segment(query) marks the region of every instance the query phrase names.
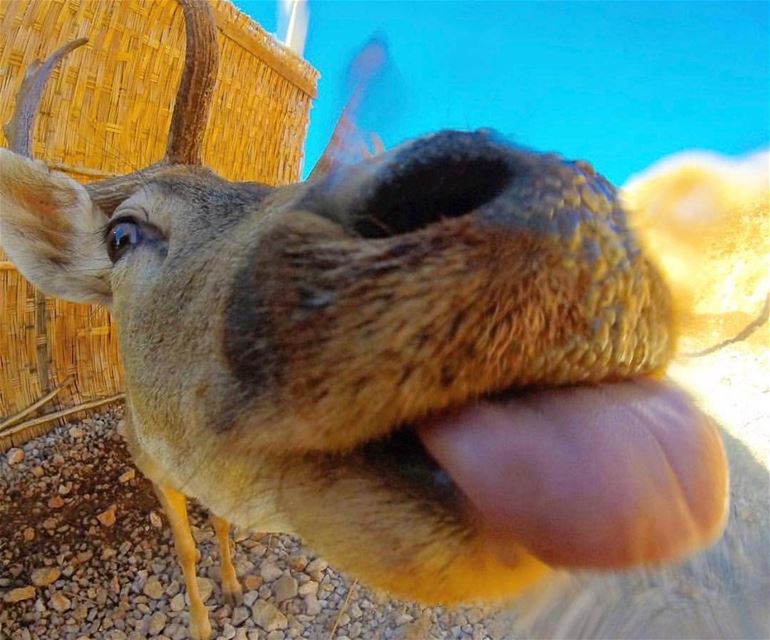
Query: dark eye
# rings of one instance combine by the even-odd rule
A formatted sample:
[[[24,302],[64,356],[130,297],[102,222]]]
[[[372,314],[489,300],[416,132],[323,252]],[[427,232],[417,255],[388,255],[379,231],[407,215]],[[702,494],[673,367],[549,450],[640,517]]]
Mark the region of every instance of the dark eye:
[[[122,221],[117,223],[109,229],[107,236],[107,249],[110,260],[114,263],[118,260],[131,248],[137,245],[143,240],[144,236],[143,230],[138,224],[131,221]]]

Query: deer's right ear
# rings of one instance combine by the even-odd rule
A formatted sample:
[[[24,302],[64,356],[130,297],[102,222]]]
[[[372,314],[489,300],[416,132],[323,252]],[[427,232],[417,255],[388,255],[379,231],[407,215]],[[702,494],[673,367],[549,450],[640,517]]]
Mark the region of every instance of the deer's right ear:
[[[112,266],[104,245],[103,234],[106,218],[92,202],[84,187],[64,174],[49,170],[44,163],[28,159],[0,147],[0,245],[25,277],[47,294],[77,302],[93,302],[109,304],[111,300],[110,273]]]

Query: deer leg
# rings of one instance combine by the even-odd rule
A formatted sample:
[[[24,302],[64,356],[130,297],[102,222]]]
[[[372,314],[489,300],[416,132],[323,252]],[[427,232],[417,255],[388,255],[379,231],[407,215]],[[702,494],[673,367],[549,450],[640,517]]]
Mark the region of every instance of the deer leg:
[[[213,514],[211,514],[211,521],[217,537],[220,551],[220,565],[223,594],[226,602],[234,606],[242,603],[242,589],[239,583],[232,560],[229,535],[230,529],[230,523]]]
[[[175,548],[183,573],[190,605],[189,624],[190,635],[193,640],[208,640],[212,634],[212,630],[208,616],[208,612],[203,602],[199,591],[196,574],[196,545],[191,533],[187,514],[186,499],[184,495],[169,487],[154,485],[157,494],[171,526]]]

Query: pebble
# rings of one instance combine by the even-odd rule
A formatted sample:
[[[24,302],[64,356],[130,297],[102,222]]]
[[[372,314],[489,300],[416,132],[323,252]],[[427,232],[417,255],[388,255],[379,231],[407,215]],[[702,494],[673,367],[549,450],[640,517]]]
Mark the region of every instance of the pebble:
[[[320,558],[316,558],[309,563],[306,567],[305,571],[309,574],[325,571],[328,567],[328,563],[324,560]]]
[[[4,597],[4,601],[8,603],[15,603],[34,598],[36,591],[35,586],[26,586],[24,587],[14,588],[7,593]]]
[[[172,597],[170,604],[170,609],[174,612],[178,612],[184,610],[186,606],[185,599],[184,597],[180,592]]]
[[[298,593],[298,584],[296,579],[289,575],[283,575],[273,584],[273,589],[277,603],[296,597]]]
[[[483,619],[484,615],[482,610],[476,607],[468,609],[465,614],[466,618],[469,623],[474,625],[479,623]]]
[[[145,595],[155,600],[161,599],[164,595],[165,589],[157,577],[153,576],[147,580],[142,590]]]
[[[60,577],[61,573],[60,569],[57,567],[44,567],[33,570],[31,577],[32,584],[38,587],[45,587],[50,585],[56,581]]]
[[[290,557],[287,564],[292,569],[296,571],[303,571],[308,564],[308,558],[304,555],[298,555]]]
[[[252,606],[252,616],[255,623],[266,631],[271,631],[277,629],[285,629],[288,625],[288,621],[285,615],[278,610],[273,604],[264,600],[259,600]]]
[[[163,631],[167,623],[167,617],[165,613],[159,611],[154,613],[150,616],[148,625],[147,630],[150,635],[158,635],[162,631]]]
[[[305,603],[305,614],[312,616],[318,615],[321,611],[322,607],[319,601],[315,595],[309,595],[304,599]]]
[[[93,558],[93,552],[89,550],[86,551],[78,552],[76,556],[78,563],[83,563],[88,561]]]
[[[25,453],[22,449],[18,448],[12,448],[6,453],[6,458],[9,465],[16,465],[21,463],[25,458]]]
[[[283,570],[279,567],[273,564],[264,563],[260,568],[260,574],[264,582],[272,582],[279,578],[279,577],[283,575]]]
[[[259,576],[252,575],[248,575],[243,579],[243,584],[244,588],[248,591],[253,591],[259,588],[263,584],[264,580]]]
[[[234,609],[232,614],[231,619],[233,625],[238,626],[243,622],[249,618],[250,614],[249,609],[245,606],[239,606]]]
[[[126,483],[134,479],[136,474],[134,468],[130,468],[125,471],[119,476],[118,481],[121,483]]]
[[[161,529],[163,526],[163,522],[161,517],[156,511],[152,510],[149,514],[149,518],[151,525],[157,529]]]
[[[70,609],[71,605],[71,600],[66,596],[60,592],[56,591],[51,597],[50,601],[51,605],[56,611],[61,613]]]
[[[200,594],[201,598],[204,603],[210,598],[214,588],[214,584],[210,579],[202,577],[198,577],[197,580]]]
[[[101,513],[97,515],[97,519],[103,526],[107,527],[111,527],[115,524],[116,520],[116,514],[117,506],[113,504],[107,509]]]

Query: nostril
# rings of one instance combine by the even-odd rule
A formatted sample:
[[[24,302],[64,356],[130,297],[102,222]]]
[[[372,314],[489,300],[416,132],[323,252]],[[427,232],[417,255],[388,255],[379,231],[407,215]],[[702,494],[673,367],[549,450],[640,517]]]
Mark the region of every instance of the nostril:
[[[493,200],[502,193],[513,178],[513,166],[510,153],[503,147],[492,142],[487,135],[478,133],[445,132],[409,145],[379,169],[373,184],[364,197],[356,200],[348,214],[356,232],[364,237],[373,238],[389,237],[418,230],[443,219],[462,216],[479,208]]]

